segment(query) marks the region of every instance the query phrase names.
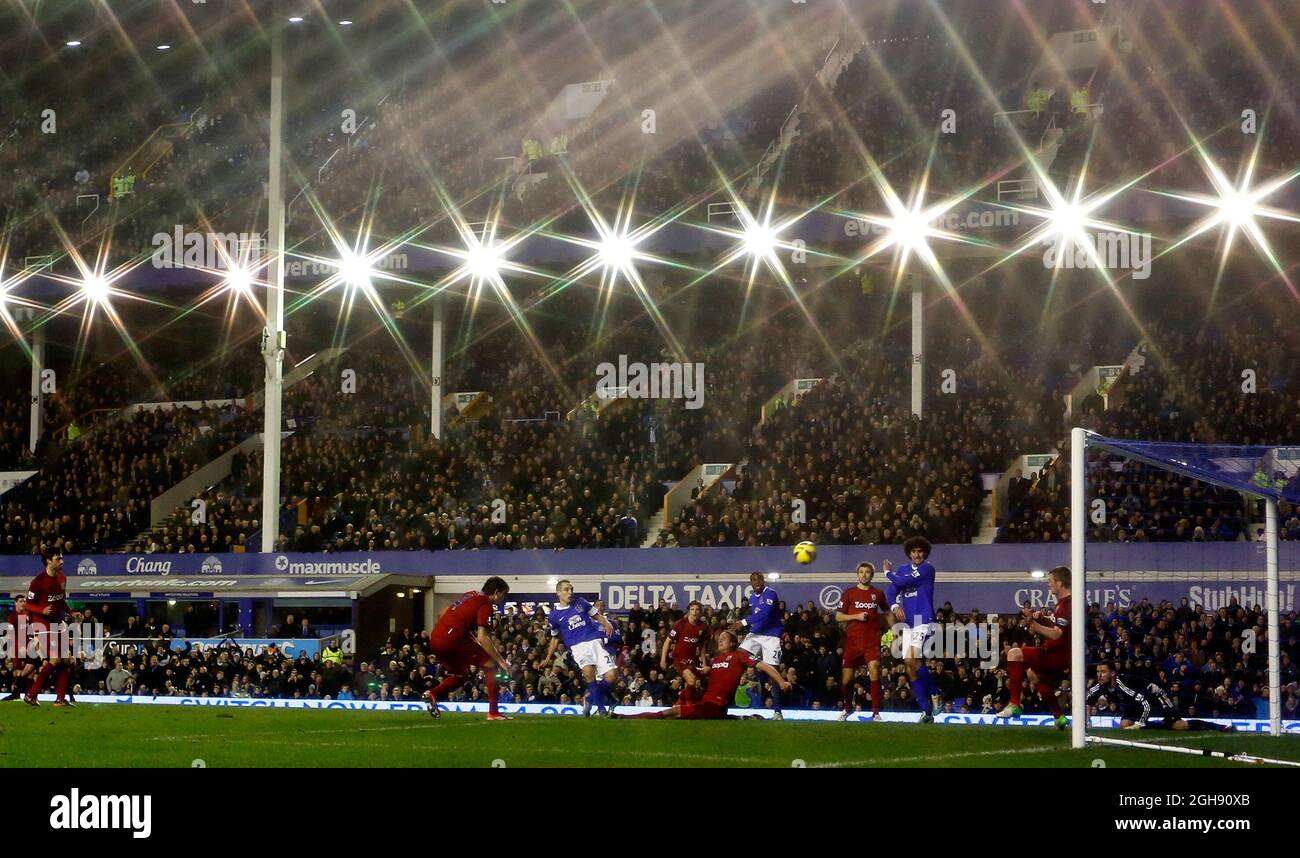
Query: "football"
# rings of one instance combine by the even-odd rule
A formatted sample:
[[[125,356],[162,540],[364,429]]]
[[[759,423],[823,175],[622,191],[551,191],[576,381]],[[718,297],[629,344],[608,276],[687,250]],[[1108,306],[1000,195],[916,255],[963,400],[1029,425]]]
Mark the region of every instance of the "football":
[[[793,549],[793,553],[796,560],[799,564],[806,565],[811,563],[816,559],[817,553],[817,547],[812,541],[802,541],[795,545]]]

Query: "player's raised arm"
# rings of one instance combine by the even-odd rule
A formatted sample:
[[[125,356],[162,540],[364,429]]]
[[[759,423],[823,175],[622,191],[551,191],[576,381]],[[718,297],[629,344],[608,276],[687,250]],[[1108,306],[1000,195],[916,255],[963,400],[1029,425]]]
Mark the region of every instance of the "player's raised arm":
[[[604,614],[604,604],[601,600],[597,600],[595,604],[588,609],[587,613],[591,617],[598,623],[606,635],[609,636],[613,634],[613,626],[612,621]]]

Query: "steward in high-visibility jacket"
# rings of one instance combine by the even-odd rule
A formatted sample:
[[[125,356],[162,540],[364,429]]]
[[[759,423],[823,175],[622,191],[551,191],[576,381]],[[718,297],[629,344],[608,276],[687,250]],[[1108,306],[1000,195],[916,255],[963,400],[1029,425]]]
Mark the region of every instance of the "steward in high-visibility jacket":
[[[343,655],[341,649],[337,643],[332,645],[326,644],[323,649],[321,658],[323,663],[331,663],[342,666],[343,662]]]

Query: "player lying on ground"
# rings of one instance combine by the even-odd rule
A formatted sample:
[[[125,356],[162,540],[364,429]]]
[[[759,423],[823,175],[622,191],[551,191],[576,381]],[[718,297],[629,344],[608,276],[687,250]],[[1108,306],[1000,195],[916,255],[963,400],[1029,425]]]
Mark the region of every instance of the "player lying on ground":
[[[661,650],[660,659],[660,669],[667,674],[671,649],[673,667],[682,679],[682,689],[679,702],[690,704],[697,698],[699,680],[695,668],[704,655],[704,643],[708,634],[708,625],[702,620],[703,606],[699,601],[693,601],[688,604],[687,614],[672,626]]]
[[[835,619],[846,625],[842,673],[842,693],[843,709],[839,720],[846,721],[852,710],[854,679],[855,671],[865,663],[869,672],[873,719],[879,717],[881,705],[881,668],[880,655],[882,618],[891,618],[885,593],[871,585],[876,569],[872,564],[864,562],[856,566],[857,585],[844,591]]]
[[[617,664],[605,644],[605,639],[613,634],[612,624],[597,607],[580,597],[575,597],[572,583],[567,578],[557,582],[556,593],[560,606],[552,611],[547,618],[551,629],[551,638],[543,662],[549,665],[555,657],[558,645],[562,640],[580,669],[587,688],[587,697],[583,712],[584,716],[589,716],[593,705],[602,714],[612,714],[614,704],[613,691],[617,684]]]
[[[752,592],[748,600],[749,612],[745,619],[731,625],[729,630],[734,634],[747,632],[741,646],[764,663],[775,668],[780,668],[782,653],[783,620],[779,606],[779,597],[773,589],[766,585],[764,574],[755,571],[750,577]],[[780,694],[772,693],[774,719],[780,720],[783,716]],[[765,696],[764,679],[759,676],[759,694],[760,704]]]
[[[26,652],[26,635],[28,621],[26,612],[27,596],[19,594],[15,599],[14,610],[8,614],[6,621],[10,629],[10,643],[11,649],[8,656],[13,677],[12,691],[0,702],[14,701],[23,696],[23,692],[40,666],[40,658],[34,653]]]
[[[924,662],[924,644],[931,633],[934,620],[933,595],[936,570],[928,561],[932,546],[924,537],[912,537],[903,544],[910,562],[894,572],[890,560],[884,560],[883,569],[892,586],[889,597],[895,621],[907,624],[903,646],[903,658],[914,697],[923,714],[922,723],[932,723],[935,715],[942,711],[942,696],[936,683]]]
[[[1209,731],[1232,732],[1232,725],[1219,725],[1208,721],[1181,718],[1175,703],[1161,687],[1155,683],[1127,684],[1121,679],[1111,661],[1101,661],[1097,667],[1097,683],[1089,687],[1087,695],[1088,715],[1107,714],[1099,711],[1113,706],[1119,713],[1121,727],[1125,729],[1160,729],[1180,731]]]
[[[1021,699],[1026,672],[1040,695],[1046,702],[1058,728],[1063,730],[1068,724],[1057,698],[1057,692],[1064,678],[1070,672],[1071,648],[1071,597],[1070,593],[1071,571],[1066,565],[1052,569],[1048,576],[1049,592],[1058,599],[1052,615],[1042,611],[1023,611],[1030,631],[1044,640],[1042,646],[1030,647],[1012,647],[1007,654],[1009,702],[995,717],[1004,718],[1016,717],[1022,714]]]
[[[29,622],[34,624],[40,656],[44,657],[44,662],[35,675],[25,700],[29,705],[39,706],[37,698],[49,677],[54,674],[57,696],[55,707],[75,705],[75,701],[69,698],[67,691],[73,665],[71,658],[60,657],[58,625],[72,616],[66,602],[65,577],[62,572],[64,559],[60,550],[44,549],[41,554],[46,569],[32,580],[26,598],[26,610]]]
[[[499,683],[495,670],[497,666],[505,675],[511,672],[511,665],[497,650],[490,636],[489,629],[494,606],[502,603],[510,589],[502,578],[493,576],[486,581],[481,591],[470,591],[451,604],[440,616],[430,636],[430,647],[444,675],[440,683],[426,695],[430,713],[435,718],[439,717],[437,701],[461,685],[474,668],[484,669],[489,705],[488,721],[510,720],[498,712]]]
[[[708,677],[707,690],[699,702],[687,704],[681,703],[662,711],[642,713],[624,717],[650,719],[720,719],[728,717],[727,711],[748,668],[754,667],[767,676],[782,690],[789,690],[791,686],[773,666],[758,660],[748,651],[737,647],[737,638],[732,632],[723,630],[717,637],[718,650],[707,665],[701,665],[699,669]]]

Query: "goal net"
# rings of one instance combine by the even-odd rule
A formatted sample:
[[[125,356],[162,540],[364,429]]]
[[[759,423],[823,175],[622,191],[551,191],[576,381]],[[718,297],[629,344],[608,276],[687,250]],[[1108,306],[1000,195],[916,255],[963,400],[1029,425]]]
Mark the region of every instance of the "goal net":
[[[1293,711],[1297,692],[1292,677],[1282,680],[1282,657],[1281,622],[1285,616],[1293,629],[1300,590],[1300,447],[1155,442],[1110,438],[1076,427],[1071,434],[1070,488],[1072,593],[1086,597],[1071,599],[1072,746],[1152,738],[1152,733],[1118,733],[1109,728],[1148,723],[1121,700],[1100,696],[1089,721],[1088,688],[1099,680],[1099,663],[1140,695],[1166,718],[1152,718],[1149,726],[1200,726],[1246,722],[1275,736],[1298,725],[1283,719],[1283,704]]]

